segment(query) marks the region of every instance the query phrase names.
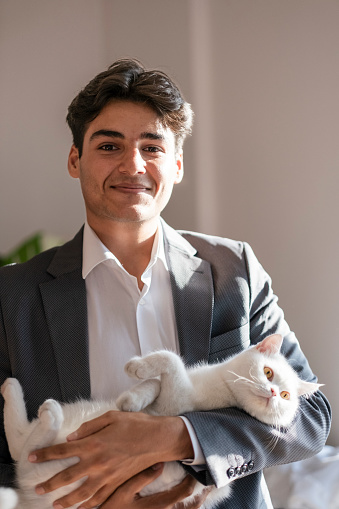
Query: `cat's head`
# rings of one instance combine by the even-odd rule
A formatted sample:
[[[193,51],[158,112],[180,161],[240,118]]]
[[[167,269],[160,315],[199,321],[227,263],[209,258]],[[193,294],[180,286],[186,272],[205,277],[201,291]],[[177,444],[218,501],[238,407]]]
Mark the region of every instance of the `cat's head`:
[[[233,392],[239,401],[239,405],[246,411],[259,420],[268,424],[278,426],[288,426],[292,421],[298,408],[300,396],[307,396],[317,391],[322,384],[311,383],[301,380],[280,351],[283,339],[279,334],[273,334],[256,345],[249,348],[234,358],[232,365],[232,374],[234,382]]]

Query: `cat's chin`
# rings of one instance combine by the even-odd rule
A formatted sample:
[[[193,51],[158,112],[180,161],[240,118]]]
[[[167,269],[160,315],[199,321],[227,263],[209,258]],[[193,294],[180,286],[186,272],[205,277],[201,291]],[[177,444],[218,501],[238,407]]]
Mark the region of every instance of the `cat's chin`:
[[[273,398],[269,395],[260,393],[257,391],[251,391],[250,397],[246,398],[248,400],[244,404],[244,409],[246,410],[250,413],[255,412],[260,416],[259,418],[261,421],[261,412],[265,412],[276,409],[277,405]]]
[[[244,408],[246,411],[248,413],[258,420],[273,427],[277,422],[283,427],[287,426],[290,422],[292,418],[285,416],[285,422],[279,410],[277,402],[272,398],[262,396],[254,395],[249,406],[248,403]]]

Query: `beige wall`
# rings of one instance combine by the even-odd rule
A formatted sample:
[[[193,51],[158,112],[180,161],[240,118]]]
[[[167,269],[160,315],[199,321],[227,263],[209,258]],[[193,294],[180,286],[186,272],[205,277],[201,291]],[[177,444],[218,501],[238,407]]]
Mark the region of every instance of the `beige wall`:
[[[120,56],[137,56],[147,65],[162,68],[176,78],[196,112],[194,135],[185,149],[185,180],[177,189],[165,216],[173,226],[200,230],[249,241],[273,279],[273,285],[290,324],[296,333],[333,406],[334,420],[331,442],[339,446],[338,349],[338,269],[339,242],[336,225],[338,215],[339,111],[339,2],[335,0],[120,0],[60,0],[53,2],[42,0],[0,0],[0,252],[6,252],[25,236],[40,229],[69,238],[83,222],[83,208],[78,185],[67,176],[66,159],[71,139],[64,121],[67,106],[74,95],[92,76]]]
[[[217,153],[217,181],[218,233],[250,242],[262,263],[273,278],[273,285],[291,328],[295,331],[310,362],[332,403],[334,414],[332,440],[339,444],[339,401],[338,394],[339,326],[337,320],[339,312],[339,238],[338,233],[339,203],[339,1],[297,0],[244,2],[234,0],[225,2],[212,2],[214,31],[213,42],[214,77],[211,81],[216,136],[214,146],[209,148]]]

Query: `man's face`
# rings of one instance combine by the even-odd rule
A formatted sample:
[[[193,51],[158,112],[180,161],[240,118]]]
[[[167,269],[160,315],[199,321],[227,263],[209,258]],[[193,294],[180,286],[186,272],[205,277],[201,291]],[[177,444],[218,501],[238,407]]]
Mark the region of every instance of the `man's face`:
[[[71,177],[80,179],[89,224],[93,227],[108,221],[129,222],[145,222],[157,218],[166,205],[172,193],[173,185],[180,182],[183,175],[182,154],[176,154],[174,133],[162,125],[156,113],[148,106],[127,101],[115,101],[108,104],[89,125],[84,137],[82,157],[78,158],[78,150],[73,145],[69,157],[68,166]]]

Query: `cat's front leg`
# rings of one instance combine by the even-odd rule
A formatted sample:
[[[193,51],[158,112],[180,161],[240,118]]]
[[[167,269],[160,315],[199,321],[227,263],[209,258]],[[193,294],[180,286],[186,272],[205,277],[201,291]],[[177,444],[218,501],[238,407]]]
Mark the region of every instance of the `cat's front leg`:
[[[42,429],[47,431],[56,432],[60,429],[64,420],[63,410],[60,404],[56,401],[52,399],[48,399],[40,406],[38,414],[39,420],[41,424]]]
[[[56,438],[59,431],[63,423],[64,419],[63,411],[61,406],[56,400],[48,399],[39,407],[38,418],[26,442],[22,452],[22,457],[24,458],[28,457],[29,453],[33,450],[45,447],[51,445]]]
[[[116,401],[116,405],[119,410],[124,411],[134,412],[138,412],[143,410],[155,400],[158,396],[160,392],[161,385],[159,379],[150,379],[142,382],[131,389],[122,393]]]
[[[133,357],[125,366],[125,371],[130,377],[139,379],[140,380],[144,380],[156,377],[166,373],[173,373],[178,370],[183,370],[185,369],[181,358],[173,352],[165,350],[158,351],[148,354],[143,357]]]
[[[23,392],[20,384],[16,378],[7,378],[1,387],[1,392],[5,400],[4,411],[4,418],[5,430],[10,452],[13,459],[18,461],[22,450],[25,439],[25,433],[29,424],[27,419],[27,415]]]
[[[134,357],[125,365],[125,370],[128,375],[135,378],[145,380],[157,377],[160,377],[160,390],[158,396],[148,403],[146,412],[156,415],[177,415],[182,411],[191,410],[193,402],[192,393],[192,385],[181,357],[170,351],[164,350],[151,353],[143,357]]]

